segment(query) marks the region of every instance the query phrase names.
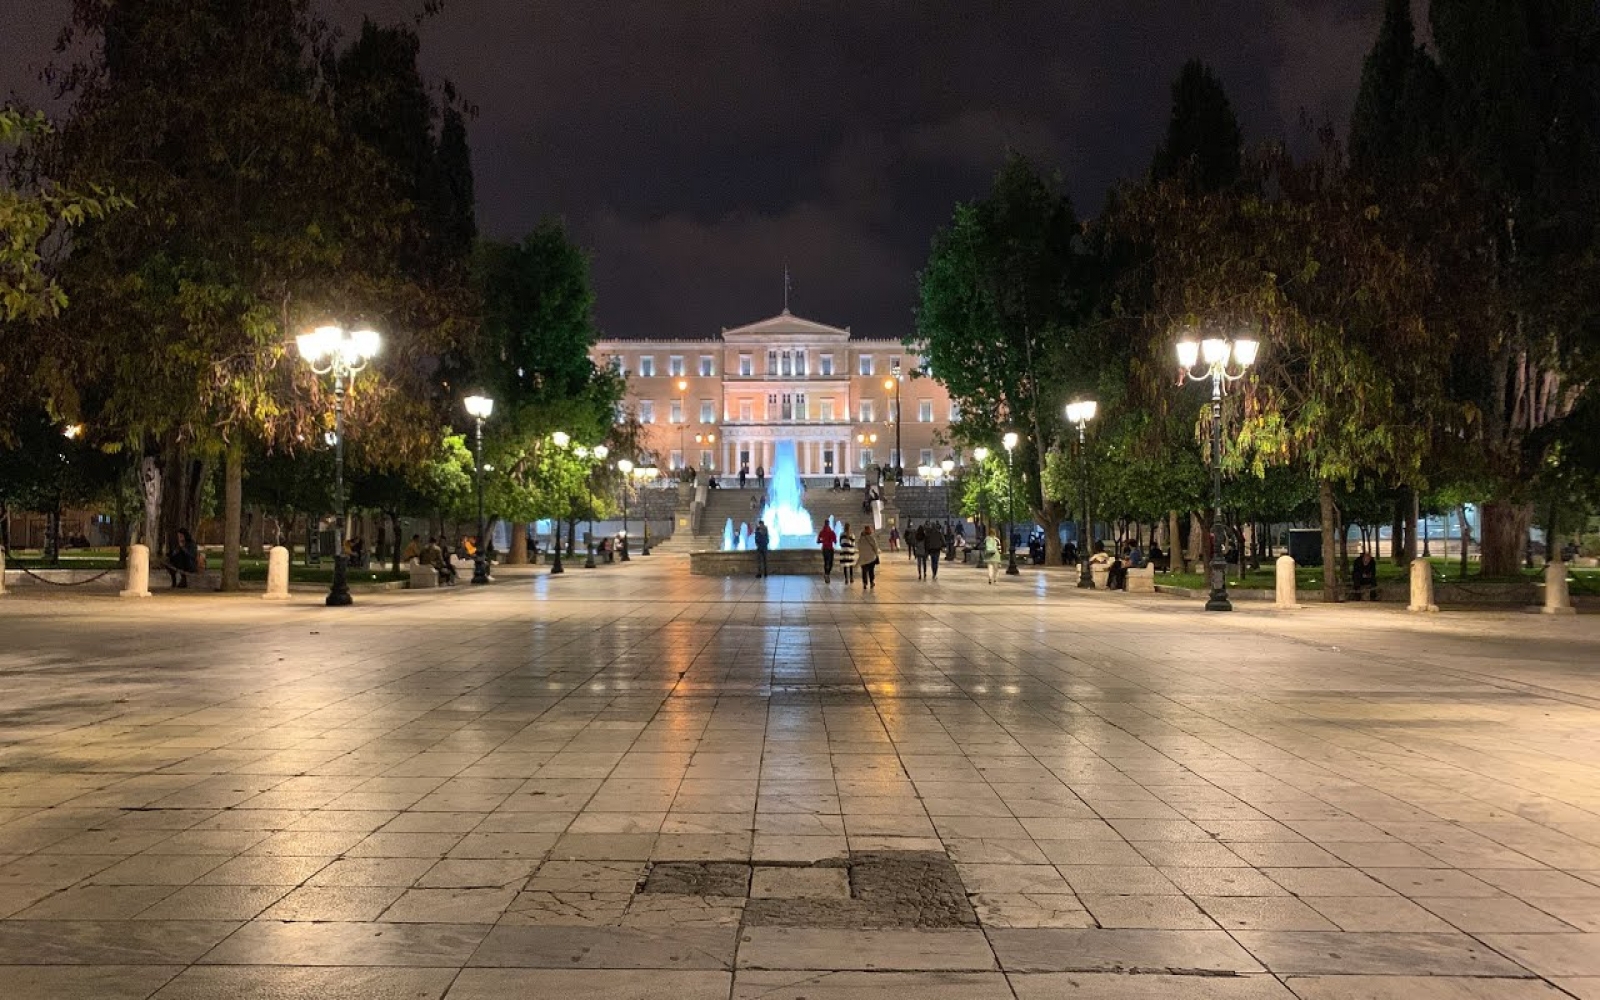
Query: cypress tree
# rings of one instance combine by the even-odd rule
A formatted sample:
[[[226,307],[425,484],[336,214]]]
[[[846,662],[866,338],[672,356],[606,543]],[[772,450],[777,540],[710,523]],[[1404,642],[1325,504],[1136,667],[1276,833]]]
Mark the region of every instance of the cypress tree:
[[[1177,177],[1187,177],[1191,190],[1199,193],[1218,191],[1231,185],[1238,179],[1241,169],[1242,133],[1221,81],[1207,65],[1196,59],[1185,63],[1172,86],[1172,110],[1165,141],[1157,151],[1151,173],[1157,181]]]

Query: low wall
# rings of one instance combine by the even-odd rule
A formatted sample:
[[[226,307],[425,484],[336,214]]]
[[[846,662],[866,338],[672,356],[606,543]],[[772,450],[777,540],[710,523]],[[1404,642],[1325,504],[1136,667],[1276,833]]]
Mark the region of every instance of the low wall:
[[[4,573],[4,586],[9,589],[38,588],[38,589],[91,591],[100,592],[120,592],[125,586],[126,571],[122,569],[100,570],[36,568],[26,571],[15,568],[7,568]]]
[[[691,574],[702,576],[754,576],[756,572],[756,553],[752,551],[701,551],[690,553]],[[812,549],[774,550],[768,552],[769,575],[803,575],[820,576],[822,572],[822,558],[820,550]],[[835,572],[841,572],[836,559]]]

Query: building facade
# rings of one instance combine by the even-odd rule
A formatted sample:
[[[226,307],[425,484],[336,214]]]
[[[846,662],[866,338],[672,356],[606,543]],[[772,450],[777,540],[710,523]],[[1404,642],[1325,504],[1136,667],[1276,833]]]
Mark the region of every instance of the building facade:
[[[944,435],[957,415],[945,387],[926,373],[921,359],[898,340],[855,336],[850,331],[805,319],[785,312],[702,340],[607,340],[596,343],[592,355],[597,364],[614,366],[627,377],[626,409],[643,424],[645,447],[661,468],[675,470],[690,466],[723,477],[772,468],[777,443],[794,441],[801,475],[815,477],[849,476],[858,479],[872,469],[905,466],[907,476],[955,454]]]

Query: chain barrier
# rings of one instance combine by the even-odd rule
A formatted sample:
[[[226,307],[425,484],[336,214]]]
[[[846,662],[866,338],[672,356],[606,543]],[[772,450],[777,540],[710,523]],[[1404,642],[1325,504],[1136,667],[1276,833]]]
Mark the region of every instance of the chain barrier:
[[[39,575],[26,566],[20,565],[8,564],[7,568],[18,569],[27,576],[41,583],[59,587],[70,587],[83,586],[94,583],[114,572],[122,572],[120,568],[106,569],[87,579],[76,581],[63,581],[53,580]]]

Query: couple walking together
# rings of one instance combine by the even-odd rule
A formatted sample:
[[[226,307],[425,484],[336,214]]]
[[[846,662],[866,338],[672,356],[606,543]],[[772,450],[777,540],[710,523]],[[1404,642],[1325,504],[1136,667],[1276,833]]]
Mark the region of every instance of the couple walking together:
[[[864,525],[860,537],[852,536],[848,522],[842,525],[842,533],[837,533],[825,521],[816,539],[822,550],[824,582],[830,584],[835,561],[836,548],[839,555],[845,584],[853,582],[854,571],[859,565],[863,592],[875,588],[876,569],[880,560],[880,552],[876,536],[871,525]]]

